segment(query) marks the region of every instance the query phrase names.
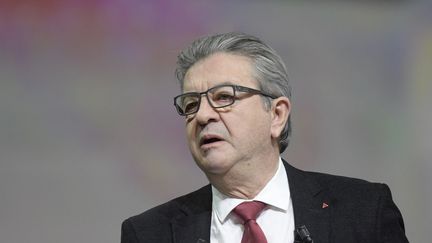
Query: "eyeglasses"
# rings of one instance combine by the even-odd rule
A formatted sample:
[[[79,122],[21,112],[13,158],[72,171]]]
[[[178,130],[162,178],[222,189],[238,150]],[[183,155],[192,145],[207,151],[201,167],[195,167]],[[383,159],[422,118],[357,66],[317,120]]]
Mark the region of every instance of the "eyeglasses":
[[[236,92],[243,92],[251,94],[257,94],[261,95],[275,99],[277,97],[263,92],[259,90],[254,89],[242,86],[234,85],[220,85],[211,88],[206,91],[202,92],[190,92],[179,95],[174,98],[174,104],[176,108],[179,115],[184,116],[190,115],[195,113],[199,110],[201,102],[202,95],[206,95],[208,102],[212,108],[221,108],[229,106],[233,104],[238,97],[236,96]]]

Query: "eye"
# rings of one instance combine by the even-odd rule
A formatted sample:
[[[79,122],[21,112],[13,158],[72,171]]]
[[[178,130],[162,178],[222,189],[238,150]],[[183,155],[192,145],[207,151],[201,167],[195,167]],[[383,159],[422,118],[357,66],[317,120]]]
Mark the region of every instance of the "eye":
[[[198,106],[198,102],[194,100],[191,100],[183,104],[183,109],[185,113],[193,112],[197,107]]]
[[[234,97],[232,93],[233,92],[218,92],[214,94],[212,98],[215,102],[220,102],[225,103],[233,101]]]

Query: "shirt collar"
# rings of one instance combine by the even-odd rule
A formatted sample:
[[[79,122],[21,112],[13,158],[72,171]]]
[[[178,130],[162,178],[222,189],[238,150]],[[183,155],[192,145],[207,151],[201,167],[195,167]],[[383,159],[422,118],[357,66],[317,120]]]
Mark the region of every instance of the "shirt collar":
[[[284,166],[280,157],[279,158],[279,165],[277,170],[275,174],[262,190],[258,194],[254,199],[250,200],[239,199],[235,198],[231,198],[223,194],[212,185],[212,193],[213,197],[212,202],[212,210],[215,211],[219,221],[223,223],[227,218],[230,213],[236,206],[245,201],[250,201],[254,200],[263,202],[278,210],[287,211],[289,206],[290,194],[287,175]]]

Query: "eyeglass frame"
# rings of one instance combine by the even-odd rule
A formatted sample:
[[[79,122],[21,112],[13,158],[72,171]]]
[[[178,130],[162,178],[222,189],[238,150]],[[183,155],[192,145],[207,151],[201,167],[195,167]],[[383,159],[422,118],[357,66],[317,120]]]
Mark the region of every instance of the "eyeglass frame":
[[[223,85],[218,85],[208,89],[208,90],[201,92],[189,92],[178,95],[173,98],[174,100],[174,105],[176,108],[178,114],[182,116],[186,116],[194,114],[198,112],[200,108],[202,95],[205,95],[210,106],[214,109],[222,108],[227,107],[235,103],[236,97],[237,99],[236,92],[237,91],[252,94],[256,94],[275,99],[279,97],[269,94],[268,94],[260,90],[247,87],[238,85],[226,84],[221,84]],[[232,87],[233,89],[233,99],[231,103],[225,105],[219,106],[215,106],[208,96],[208,92],[210,91],[222,87]],[[195,94],[198,99],[198,105],[196,109],[196,111],[189,113],[182,113],[176,101],[179,98],[186,95],[190,95],[191,94]]]

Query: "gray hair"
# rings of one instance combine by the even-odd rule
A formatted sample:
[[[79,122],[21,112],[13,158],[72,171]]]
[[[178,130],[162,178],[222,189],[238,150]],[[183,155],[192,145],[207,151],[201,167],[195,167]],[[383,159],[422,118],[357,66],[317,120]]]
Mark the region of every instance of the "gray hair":
[[[265,93],[279,97],[284,96],[291,100],[291,88],[286,68],[282,58],[272,48],[256,37],[242,33],[232,32],[231,33],[219,34],[203,37],[194,41],[190,46],[185,49],[178,55],[177,66],[175,73],[177,78],[180,82],[181,89],[183,89],[184,78],[188,70],[197,62],[215,53],[222,52],[236,54],[248,57],[252,60],[254,69],[253,77],[258,81],[259,88]],[[281,154],[285,150],[289,143],[289,138],[291,135],[291,116],[289,116],[286,124],[279,138],[279,149]],[[263,97],[266,108],[269,109],[271,105],[271,98]]]

